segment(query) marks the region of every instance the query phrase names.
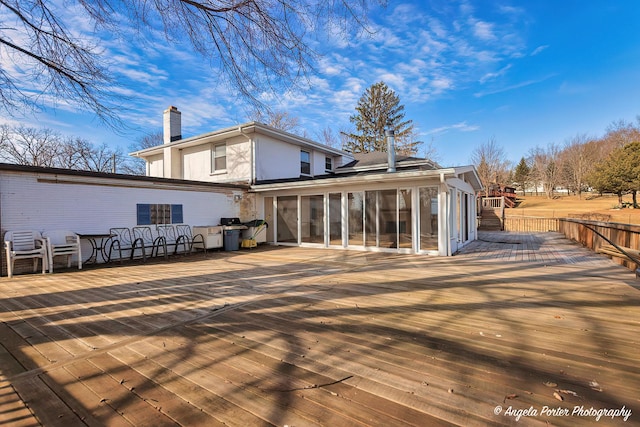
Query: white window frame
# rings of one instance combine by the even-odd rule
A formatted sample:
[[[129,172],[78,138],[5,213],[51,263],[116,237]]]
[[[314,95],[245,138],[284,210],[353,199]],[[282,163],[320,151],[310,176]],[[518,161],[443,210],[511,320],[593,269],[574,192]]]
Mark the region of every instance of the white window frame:
[[[328,172],[332,172],[333,170],[333,158],[328,156],[325,156],[325,171]],[[329,166],[328,168],[326,167]]]
[[[303,176],[311,176],[312,174],[311,153],[312,152],[304,150],[300,150],[300,174]],[[309,172],[303,172],[303,164],[308,164],[308,166]],[[302,158],[304,152],[305,153],[306,153],[308,157],[308,162],[304,162]]]
[[[223,173],[227,171],[227,156],[226,149],[227,143],[221,143],[217,144],[213,144],[211,150],[211,174],[218,174]],[[216,169],[216,160],[223,157],[224,157],[224,166],[226,167],[220,169]],[[224,147],[224,156],[218,156],[217,149],[219,147]]]

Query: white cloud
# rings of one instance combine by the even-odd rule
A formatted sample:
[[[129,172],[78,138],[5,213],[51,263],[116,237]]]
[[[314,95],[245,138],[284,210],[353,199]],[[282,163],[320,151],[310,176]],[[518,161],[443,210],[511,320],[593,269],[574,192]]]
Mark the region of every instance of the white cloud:
[[[512,64],[509,64],[495,72],[493,72],[487,73],[478,80],[482,84],[486,83],[488,80],[492,80],[502,76],[506,74],[506,73],[512,66]]]
[[[407,82],[402,74],[391,72],[384,72],[380,69],[381,73],[379,75],[377,80],[385,82],[389,87],[398,92],[403,90],[407,86]]]
[[[472,22],[473,30],[475,36],[484,41],[491,41],[496,39],[494,32],[494,24],[482,21],[476,21]]]
[[[505,92],[522,88],[540,83],[553,77],[555,75],[550,75],[539,79],[535,79],[529,80],[519,83],[508,86],[502,87],[492,90],[482,91],[474,93],[474,97],[482,97],[486,96]]]
[[[432,129],[423,133],[426,135],[440,135],[450,132],[448,131],[471,132],[476,131],[480,129],[480,127],[476,125],[468,125],[466,121],[461,122]]]
[[[531,52],[530,56],[535,56],[537,55],[548,48],[550,46],[548,45],[542,45],[537,47]]]

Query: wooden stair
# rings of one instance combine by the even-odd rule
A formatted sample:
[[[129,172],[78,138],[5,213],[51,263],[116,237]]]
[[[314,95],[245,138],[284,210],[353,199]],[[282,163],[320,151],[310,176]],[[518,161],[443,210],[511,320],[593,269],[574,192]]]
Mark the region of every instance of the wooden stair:
[[[484,231],[502,231],[504,228],[504,222],[501,216],[501,208],[483,208],[481,214],[480,224],[478,229]]]

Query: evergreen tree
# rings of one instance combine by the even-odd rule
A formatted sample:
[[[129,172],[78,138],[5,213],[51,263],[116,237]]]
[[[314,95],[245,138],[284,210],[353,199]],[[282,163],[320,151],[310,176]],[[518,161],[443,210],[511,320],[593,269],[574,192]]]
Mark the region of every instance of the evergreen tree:
[[[387,126],[391,127],[395,132],[396,151],[405,154],[415,154],[422,141],[415,141],[415,135],[412,120],[405,120],[404,106],[400,102],[399,96],[383,82],[378,82],[367,88],[356,106],[356,113],[350,117],[350,121],[355,125],[355,133],[341,133],[345,139],[343,149],[354,153],[380,151],[387,152],[387,146],[384,131]]]
[[[609,191],[618,195],[619,203],[622,206],[622,195],[626,193],[632,193],[634,207],[638,206],[636,197],[637,193],[640,189],[640,142],[633,142],[615,150],[604,161],[597,165],[589,180],[593,186],[601,192]]]
[[[526,161],[524,157],[522,157],[518,165],[516,166],[514,174],[514,180],[521,188],[523,192],[523,195],[525,195],[527,185],[529,181],[529,177],[531,170]]]

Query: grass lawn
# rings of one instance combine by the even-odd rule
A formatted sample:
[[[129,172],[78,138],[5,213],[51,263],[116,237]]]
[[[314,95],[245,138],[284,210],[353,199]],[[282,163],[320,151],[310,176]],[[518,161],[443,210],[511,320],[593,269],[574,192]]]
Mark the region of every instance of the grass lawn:
[[[617,196],[611,195],[605,195],[601,196],[597,194],[583,193],[582,197],[574,196],[560,196],[550,199],[543,195],[536,196],[528,195],[518,197],[519,204],[517,208],[505,209],[506,216],[520,216],[553,217],[559,218],[566,217],[585,217],[589,215],[592,219],[629,224],[640,224],[640,209],[615,209],[618,202]],[[631,195],[623,196],[624,201],[631,202]]]

